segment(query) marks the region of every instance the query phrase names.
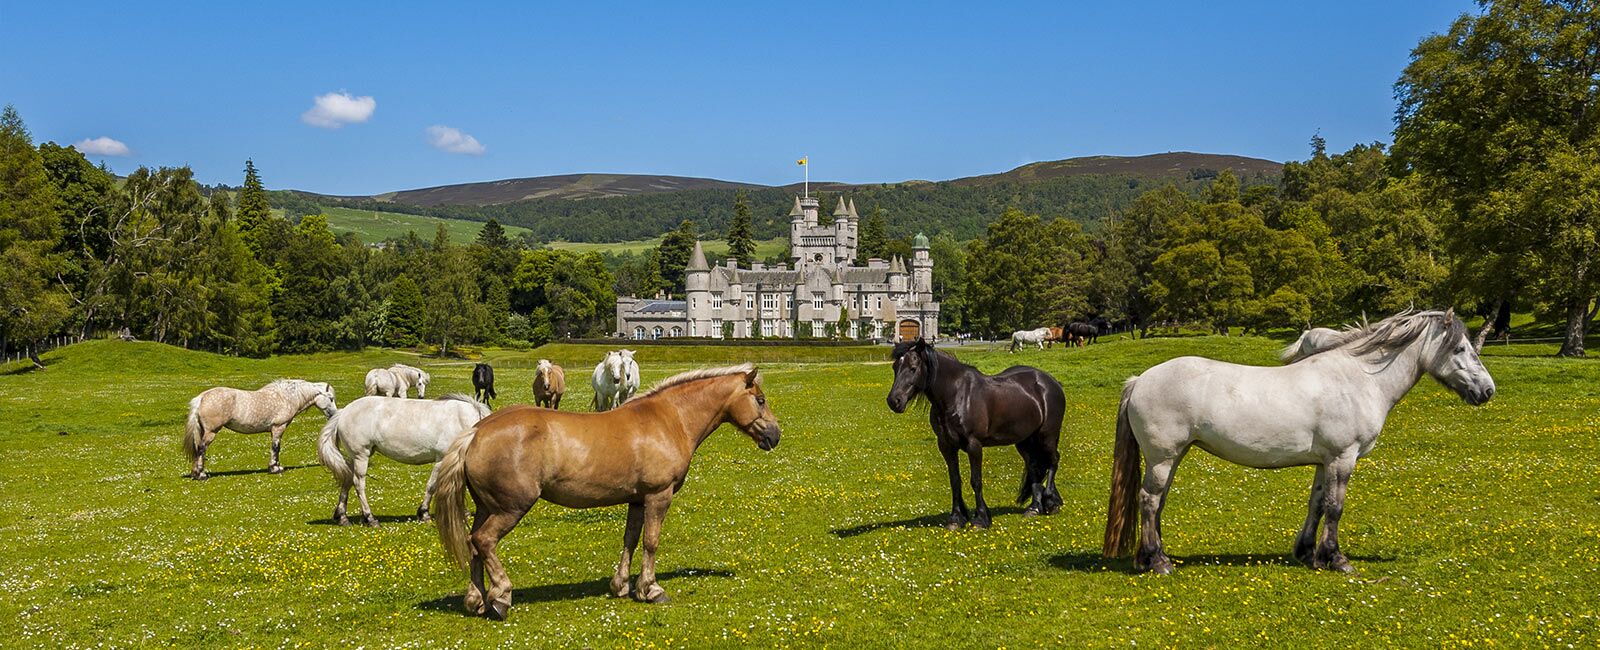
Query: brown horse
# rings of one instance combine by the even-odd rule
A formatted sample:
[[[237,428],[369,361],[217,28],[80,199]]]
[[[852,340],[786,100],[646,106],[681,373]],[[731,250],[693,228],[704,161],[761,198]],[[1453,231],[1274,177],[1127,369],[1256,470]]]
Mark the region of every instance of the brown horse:
[[[668,600],[665,590],[656,582],[655,559],[662,523],[673,498],[682,485],[695,449],[723,423],[734,424],[766,451],[779,444],[780,427],[763,394],[760,375],[751,364],[688,372],[673,377],[615,409],[600,413],[561,412],[521,405],[501,409],[461,434],[451,445],[439,467],[438,486],[432,505],[442,544],[459,565],[471,569],[465,600],[467,610],[501,620],[507,615],[512,597],[511,582],[495,551],[498,543],[540,498],[569,508],[584,509],[628,503],[629,507],[621,559],[609,586],[612,596],[628,596],[632,554],[642,535],[645,554],[632,596],[639,601],[658,603]],[[465,493],[470,492],[477,507],[469,539],[465,526]],[[489,574],[490,585],[485,589],[484,572]]]
[[[559,405],[565,391],[564,371],[562,367],[546,359],[540,359],[537,365],[535,377],[532,384],[535,405],[542,407],[559,410]]]

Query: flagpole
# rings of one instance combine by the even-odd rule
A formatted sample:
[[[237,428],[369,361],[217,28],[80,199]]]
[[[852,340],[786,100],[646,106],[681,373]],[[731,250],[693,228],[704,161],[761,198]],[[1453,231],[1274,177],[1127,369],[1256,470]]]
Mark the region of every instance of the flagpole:
[[[804,159],[806,164],[802,165],[805,169],[804,173],[805,177],[804,192],[804,197],[809,198],[809,157],[805,155]]]

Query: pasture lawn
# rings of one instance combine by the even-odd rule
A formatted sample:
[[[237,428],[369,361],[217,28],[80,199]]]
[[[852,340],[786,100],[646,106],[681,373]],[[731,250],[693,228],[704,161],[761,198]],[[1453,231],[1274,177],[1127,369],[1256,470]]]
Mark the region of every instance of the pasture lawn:
[[[484,222],[441,218],[392,212],[380,212],[340,207],[323,207],[322,212],[328,217],[330,228],[337,233],[355,232],[363,243],[371,244],[393,238],[404,238],[407,232],[414,232],[424,241],[432,241],[438,224],[444,224],[453,242],[459,244],[474,242]],[[508,235],[514,237],[528,230],[520,226],[504,225]]]
[[[46,354],[49,371],[0,374],[0,566],[0,637],[6,645],[482,646],[514,642],[539,647],[866,646],[1011,647],[1100,646],[1594,646],[1600,639],[1599,363],[1493,354],[1486,359],[1500,390],[1491,404],[1475,409],[1428,379],[1396,408],[1377,450],[1355,472],[1342,532],[1356,575],[1312,572],[1288,558],[1313,470],[1250,471],[1195,452],[1179,470],[1163,528],[1178,570],[1172,577],[1131,575],[1128,561],[1099,557],[1116,400],[1122,379],[1167,358],[1190,353],[1266,365],[1280,343],[1265,338],[1195,338],[1112,341],[1084,349],[1022,353],[957,349],[958,355],[991,373],[1014,363],[1038,364],[1063,381],[1069,397],[1059,485],[1067,504],[1058,516],[1024,520],[1011,504],[1022,464],[1011,449],[986,454],[987,495],[997,514],[993,529],[946,532],[947,482],[924,415],[893,415],[883,403],[891,372],[878,350],[792,348],[764,366],[768,394],[784,429],[782,445],[768,453],[726,426],[702,447],[664,528],[659,570],[674,602],[654,607],[603,595],[621,540],[625,509],[574,511],[538,506],[501,547],[517,590],[508,622],[465,617],[459,603],[466,577],[447,562],[431,526],[409,520],[428,469],[375,460],[368,495],[385,525],[377,531],[328,525],[336,493],[312,451],[323,417],[313,410],[299,417],[284,440],[285,475],[266,475],[267,437],[223,432],[211,449],[209,482],[189,481],[178,443],[188,398],[211,385],[254,387],[280,375],[332,381],[342,403],[357,397],[367,368],[414,358],[388,350],[238,360],[147,343],[88,342]],[[552,356],[569,369],[568,407],[588,409],[588,376],[600,347],[553,346],[533,352],[491,351],[503,402],[529,400],[530,356]],[[772,349],[645,347],[638,352],[647,384],[698,364],[780,353]],[[431,392],[470,391],[470,363],[419,363],[435,375]]]

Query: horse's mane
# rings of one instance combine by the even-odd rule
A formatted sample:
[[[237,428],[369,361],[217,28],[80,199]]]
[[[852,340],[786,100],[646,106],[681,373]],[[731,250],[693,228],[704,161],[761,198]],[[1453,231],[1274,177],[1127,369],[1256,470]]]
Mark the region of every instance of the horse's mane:
[[[433,398],[433,401],[459,401],[475,405],[480,403],[474,398],[462,393],[450,393]]]
[[[314,382],[301,379],[285,378],[280,378],[272,381],[262,387],[262,390],[272,389],[273,390],[294,390]]]
[[[633,401],[649,397],[669,388],[697,380],[730,375],[748,373],[755,369],[753,364],[747,363],[726,367],[697,369],[677,374],[659,382],[647,390],[635,395],[630,401]],[[759,374],[756,381],[759,385],[761,379]]]
[[[1434,310],[1418,311],[1407,309],[1376,323],[1351,324],[1338,334],[1334,344],[1304,353],[1297,358],[1290,359],[1289,363],[1296,363],[1331,350],[1343,350],[1352,356],[1364,356],[1377,354],[1385,358],[1409,345],[1435,325],[1443,325],[1446,329],[1446,336],[1453,337],[1467,334],[1464,323],[1451,312]]]

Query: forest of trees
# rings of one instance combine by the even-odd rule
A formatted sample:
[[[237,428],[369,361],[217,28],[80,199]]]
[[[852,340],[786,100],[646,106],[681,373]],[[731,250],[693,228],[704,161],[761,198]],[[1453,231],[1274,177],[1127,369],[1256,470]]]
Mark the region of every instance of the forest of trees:
[[[1395,87],[1399,102],[1393,150],[1375,142],[1334,154],[1315,136],[1307,160],[1286,163],[1279,178],[1240,178],[1227,171],[1159,183],[1120,176],[1079,176],[1033,183],[906,184],[850,188],[862,211],[860,257],[910,256],[910,235],[931,234],[935,296],[943,305],[941,330],[993,334],[1103,315],[1145,330],[1157,322],[1181,322],[1225,333],[1343,323],[1413,307],[1451,306],[1486,318],[1478,343],[1516,311],[1562,327],[1561,355],[1579,356],[1600,305],[1600,112],[1600,15],[1565,2],[1493,1],[1418,45]],[[722,235],[741,262],[752,262],[755,240],[784,234],[791,197],[782,189],[743,191],[702,190],[583,201],[533,201],[477,208],[428,208],[348,201],[353,208],[412,211],[485,223],[475,242],[450,242],[445,231],[373,244],[331,231],[316,196],[267,191],[250,160],[238,189],[200,186],[187,168],[139,169],[120,180],[70,147],[34,143],[20,115],[7,105],[0,126],[0,349],[20,349],[50,335],[128,329],[141,338],[240,355],[346,349],[376,344],[450,346],[603,335],[611,330],[615,296],[681,292],[684,265],[697,238]],[[610,241],[665,236],[656,250],[621,256],[551,250],[508,238],[501,222],[529,227],[535,240]]]

